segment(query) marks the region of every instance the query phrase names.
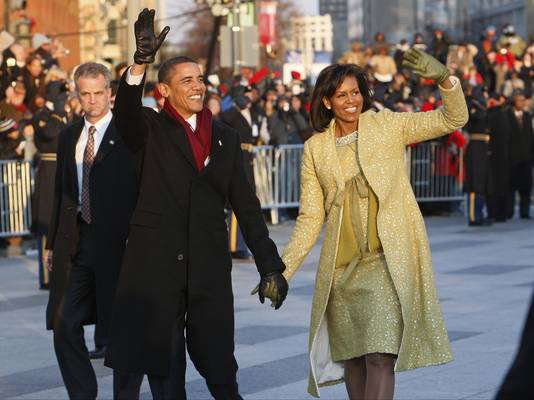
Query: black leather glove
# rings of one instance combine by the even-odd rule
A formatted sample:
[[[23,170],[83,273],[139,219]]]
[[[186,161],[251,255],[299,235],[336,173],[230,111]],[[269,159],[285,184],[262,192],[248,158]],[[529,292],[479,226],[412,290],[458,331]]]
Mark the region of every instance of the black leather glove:
[[[271,306],[275,308],[276,310],[280,308],[287,295],[288,289],[288,283],[282,273],[275,271],[262,276],[259,285],[250,293],[253,295],[258,293],[259,299],[262,304],[264,303],[266,297],[272,301]]]
[[[167,26],[161,31],[158,37],[155,36],[154,29],[154,24],[155,10],[151,10],[144,8],[139,15],[134,25],[136,44],[136,51],[134,55],[134,62],[140,65],[153,63],[155,59],[155,55],[163,42],[171,27]]]

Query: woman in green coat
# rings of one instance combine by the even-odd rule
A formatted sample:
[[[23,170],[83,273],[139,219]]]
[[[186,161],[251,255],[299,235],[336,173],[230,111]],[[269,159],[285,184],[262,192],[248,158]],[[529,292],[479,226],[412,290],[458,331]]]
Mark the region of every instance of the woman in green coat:
[[[319,397],[318,387],[345,381],[349,398],[384,399],[393,398],[394,372],[449,362],[453,358],[435,287],[429,246],[423,219],[415,199],[405,167],[405,147],[410,144],[434,138],[460,128],[466,123],[468,116],[465,100],[458,79],[449,76],[447,68],[432,57],[419,50],[413,49],[406,52],[403,65],[438,83],[444,107],[428,113],[397,113],[386,110],[379,112],[371,110],[372,95],[363,71],[354,65],[332,65],[324,69],[319,76],[312,98],[312,123],[317,133],[305,143],[302,164],[300,211],[292,237],[283,254],[283,260],[287,268],[284,274],[289,281],[315,243],[326,219],[326,231],[317,273],[312,309],[309,340],[310,370],[309,393]]]

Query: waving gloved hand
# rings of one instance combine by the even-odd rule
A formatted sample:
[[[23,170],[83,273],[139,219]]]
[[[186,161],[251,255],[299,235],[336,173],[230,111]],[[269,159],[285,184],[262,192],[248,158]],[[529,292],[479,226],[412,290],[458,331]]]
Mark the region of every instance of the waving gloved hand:
[[[449,77],[450,73],[446,66],[439,62],[438,60],[421,50],[416,48],[411,48],[404,53],[402,64],[402,67],[411,69],[423,78],[431,79],[440,84]]]
[[[276,310],[280,308],[287,295],[288,289],[288,284],[284,276],[280,272],[276,271],[267,274],[261,277],[260,283],[256,287],[250,294],[253,295],[258,294],[260,302],[263,304],[267,296],[271,301],[271,306],[275,308]]]
[[[134,25],[136,44],[136,51],[134,54],[134,62],[140,65],[153,63],[155,59],[155,55],[163,42],[171,27],[167,26],[161,31],[158,37],[155,36],[154,29],[154,24],[155,10],[149,10],[145,7],[140,13]]]

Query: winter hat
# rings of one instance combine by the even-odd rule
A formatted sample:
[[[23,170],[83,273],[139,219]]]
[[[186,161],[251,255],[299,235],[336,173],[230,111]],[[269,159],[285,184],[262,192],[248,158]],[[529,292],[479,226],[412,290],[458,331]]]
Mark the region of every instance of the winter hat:
[[[0,52],[2,52],[7,49],[15,42],[15,38],[8,32],[4,30],[3,29],[0,33]]]
[[[9,118],[0,118],[0,133],[5,133],[9,132],[18,128],[17,124],[13,119]]]
[[[37,49],[41,47],[44,44],[50,43],[51,42],[50,38],[45,35],[41,33],[35,33],[32,39],[32,47],[33,49]]]

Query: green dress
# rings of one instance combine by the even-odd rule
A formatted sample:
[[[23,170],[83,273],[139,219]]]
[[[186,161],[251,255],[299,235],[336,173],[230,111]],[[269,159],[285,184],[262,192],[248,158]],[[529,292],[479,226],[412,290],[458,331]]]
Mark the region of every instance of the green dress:
[[[357,142],[358,132],[336,139],[336,146],[346,185],[340,235],[333,281],[326,312],[330,347],[333,361],[339,362],[372,353],[398,354],[402,337],[403,325],[400,303],[384,257],[377,231],[376,220],[378,209],[378,199],[370,187],[359,165],[357,150]]]

